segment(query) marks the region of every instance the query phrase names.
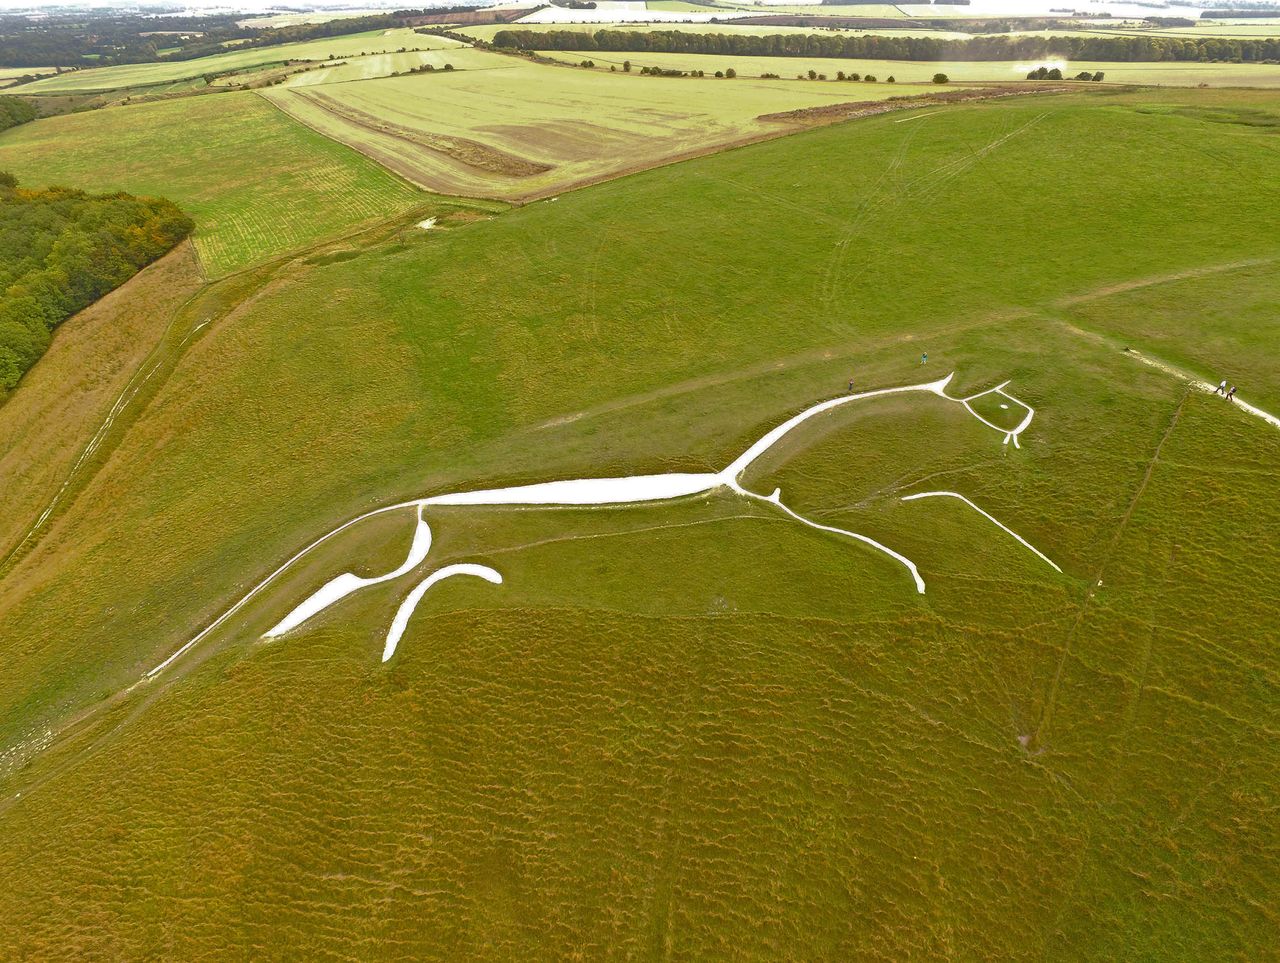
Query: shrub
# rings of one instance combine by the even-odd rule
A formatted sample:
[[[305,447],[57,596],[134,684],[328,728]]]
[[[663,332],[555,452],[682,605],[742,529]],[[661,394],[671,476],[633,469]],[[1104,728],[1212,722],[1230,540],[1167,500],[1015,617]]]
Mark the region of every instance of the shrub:
[[[1101,82],[1104,78],[1104,72],[1098,71],[1093,74],[1092,81],[1095,82]]]
[[[623,63],[623,72],[631,72],[631,61],[626,59]]]
[[[836,76],[838,81],[843,81],[847,78],[844,71],[838,71]]]
[[[887,83],[891,84],[896,83],[896,79],[895,76],[891,75],[887,78]]]
[[[728,79],[732,79],[736,78],[736,70],[733,68],[727,68],[725,72],[725,77]]]
[[[873,83],[877,81],[876,76],[871,74],[867,74],[863,76],[863,81]]]
[[[815,80],[817,77],[817,73],[815,69],[810,69],[807,75],[809,80]]]
[[[1047,75],[1047,79],[1052,80],[1063,80],[1062,70],[1058,68],[1052,68]]]
[[[443,71],[452,71],[455,69],[451,63],[446,63],[443,67]]]
[[[947,74],[943,73],[935,73],[932,79],[932,83],[940,85],[949,83],[949,78]]]
[[[861,75],[857,72],[853,72],[848,75],[848,79],[851,81],[861,81]]]
[[[723,78],[724,76],[724,72],[719,70],[715,72],[715,77],[718,78]]]

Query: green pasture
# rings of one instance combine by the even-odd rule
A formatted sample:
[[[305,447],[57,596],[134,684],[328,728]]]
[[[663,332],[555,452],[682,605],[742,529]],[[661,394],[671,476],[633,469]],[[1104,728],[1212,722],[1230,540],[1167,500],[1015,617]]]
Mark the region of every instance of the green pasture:
[[[639,174],[522,207],[359,243],[262,274],[240,307],[205,328],[42,542],[1,578],[0,734],[0,938],[15,956],[206,957],[243,944],[263,956],[370,956],[388,948],[416,958],[1258,959],[1274,946],[1280,705],[1274,656],[1280,431],[1125,355],[1132,346],[1203,376],[1239,371],[1242,397],[1277,407],[1280,371],[1269,358],[1280,242],[1261,202],[1280,181],[1268,93],[1173,90],[989,102],[831,126]],[[417,495],[563,478],[719,469],[789,414],[844,391],[913,383],[954,371],[957,397],[1001,384],[1037,413],[1018,450],[941,398],[907,394],[846,406],[807,425],[743,479],[816,520],[874,536],[917,561],[929,591],[922,597],[892,559],[725,492],[672,504],[610,510],[437,509],[431,559],[410,578],[373,587],[270,645],[261,632],[338,572],[389,572],[408,549],[410,513],[380,516],[328,542],[153,681],[113,700],[298,549],[356,514]],[[426,595],[392,663],[378,662],[387,624],[409,587],[440,564],[492,564],[505,583],[450,579]],[[1061,575],[956,499],[901,500],[929,489],[959,490],[1050,556]]]
[[[808,86],[743,77],[733,80],[643,77],[634,72],[561,68],[473,49],[436,55],[463,69],[316,87],[286,86],[263,91],[264,96],[301,122],[355,148],[419,185],[443,193],[514,199],[542,195],[588,181],[655,164],[687,152],[702,151],[781,130],[778,124],[757,120],[760,115],[851,100],[847,88],[824,84]],[[424,147],[421,137],[462,138],[505,156],[549,166],[545,172],[512,176],[499,169],[479,167],[443,150]],[[866,84],[856,87],[857,99],[880,99],[907,92],[890,85]],[[709,74],[721,65],[707,64]]]
[[[258,96],[247,92],[212,95],[52,117],[0,134],[0,169],[12,170],[25,183],[36,185],[66,184],[92,191],[118,190],[169,197],[196,218],[195,243],[206,271],[216,277],[259,260],[409,209],[423,200],[418,191],[353,151],[294,122]]]
[[[458,46],[458,42],[447,38],[418,34],[408,28],[343,35],[293,44],[242,49],[193,60],[124,65],[72,71],[37,81],[24,88],[24,94],[56,94],[78,91],[95,91],[148,86],[200,77],[206,74],[243,70],[286,60],[325,60],[332,56],[338,58],[397,51],[400,47],[430,49]]]

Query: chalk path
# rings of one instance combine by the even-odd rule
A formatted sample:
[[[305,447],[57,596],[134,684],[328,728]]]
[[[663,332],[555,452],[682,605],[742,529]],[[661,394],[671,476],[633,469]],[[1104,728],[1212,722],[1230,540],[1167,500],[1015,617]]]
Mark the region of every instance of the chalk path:
[[[1144,355],[1136,350],[1130,349],[1127,354],[1144,364],[1187,381],[1195,389],[1211,394],[1217,392],[1217,386],[1199,379],[1172,365]],[[1260,419],[1276,428],[1280,428],[1280,417],[1250,404],[1236,397],[1230,403],[1251,415]]]
[[[876,549],[907,568],[919,593],[925,593],[925,584],[914,562],[866,535],[820,524],[802,516],[782,502],[779,490],[768,497],[741,487],[740,476],[757,460],[803,423],[818,415],[858,400],[923,391],[963,405],[976,419],[1005,435],[1004,444],[1016,439],[1030,424],[1035,411],[1003,390],[1009,382],[965,398],[953,398],[945,392],[955,373],[932,382],[853,393],[813,405],[768,432],[719,473],[673,473],[605,478],[560,480],[505,488],[441,494],[390,505],[357,516],[307,545],[247,592],[240,600],[143,677],[153,678],[225,622],[289,568],[320,545],[359,522],[389,512],[410,508],[416,509],[417,527],[406,561],[388,574],[368,579],[347,572],[328,581],[264,634],[273,639],[290,631],[359,589],[398,578],[422,563],[430,552],[431,534],[422,509],[432,506],[494,506],[499,505],[616,507],[673,500],[725,488],[740,495],[770,504],[810,528],[853,539]],[[384,662],[394,653],[412,613],[427,590],[435,583],[454,574],[470,574],[499,584],[503,577],[490,567],[464,563],[440,569],[419,583],[399,607],[385,643]],[[977,414],[968,402],[994,391],[1025,408],[1028,415],[1012,430],[996,426]]]

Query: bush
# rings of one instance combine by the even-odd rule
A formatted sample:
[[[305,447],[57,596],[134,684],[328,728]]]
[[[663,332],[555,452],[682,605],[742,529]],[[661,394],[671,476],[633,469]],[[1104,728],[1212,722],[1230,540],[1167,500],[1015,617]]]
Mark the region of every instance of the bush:
[[[876,76],[871,74],[867,74],[863,76],[863,81],[873,83],[877,81]]]
[[[1063,75],[1061,69],[1057,68],[1052,68],[1047,75],[1047,79],[1052,80],[1063,80]]]
[[[861,75],[857,72],[853,72],[848,75],[848,79],[851,81],[861,81]]]
[[[1082,71],[1076,75],[1074,79],[1078,81],[1091,81],[1093,76],[1092,72],[1086,71]]]
[[[809,80],[813,80],[817,79],[817,73],[815,69],[810,69],[807,75]]]
[[[455,69],[451,63],[447,63],[443,65],[443,71],[452,71]]]
[[[820,72],[817,79],[822,81],[826,81],[828,79],[827,78],[826,74],[821,74]]]
[[[844,71],[838,71],[836,76],[838,81],[843,81],[847,78]]]
[[[941,85],[949,83],[949,78],[947,74],[943,73],[935,73],[932,79],[932,83]]]
[[[631,61],[626,59],[623,63],[623,72],[631,72]]]
[[[890,75],[886,82],[891,84],[896,83],[896,79],[894,75]]]
[[[724,72],[719,70],[715,72],[715,77],[718,78],[723,78],[724,76]]]
[[[1095,82],[1101,82],[1104,78],[1104,72],[1098,71],[1093,74],[1092,81]]]
[[[732,79],[736,78],[736,70],[733,68],[727,68],[725,72],[725,77],[728,79]]]

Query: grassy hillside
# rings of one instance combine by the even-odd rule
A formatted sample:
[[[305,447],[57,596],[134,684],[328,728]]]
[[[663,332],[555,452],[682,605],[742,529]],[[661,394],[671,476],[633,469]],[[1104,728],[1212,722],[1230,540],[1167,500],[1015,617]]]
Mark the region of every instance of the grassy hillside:
[[[1266,492],[1280,463],[1280,432],[1122,352],[1168,348],[1200,375],[1239,369],[1242,398],[1276,397],[1280,375],[1251,333],[1263,311],[1151,314],[1244,280],[1254,305],[1275,297],[1274,272],[1229,266],[1280,256],[1258,196],[1280,180],[1264,96],[1179,92],[1155,105],[1138,96],[976,104],[913,119],[873,117],[638,175],[485,219],[456,220],[300,264],[197,339],[81,496],[4,581],[0,617],[8,667],[0,682],[0,935],[19,955],[200,956],[239,940],[267,955],[582,956],[801,958],[1259,958],[1273,943],[1277,742],[1275,502]],[[338,571],[387,572],[405,555],[409,519],[386,515],[334,539],[154,681],[99,706],[177,648],[297,548],[364,510],[423,493],[587,475],[718,469],[789,413],[845,390],[918,381],[930,377],[956,368],[958,395],[1002,383],[1037,412],[1018,450],[952,405],[897,397],[817,421],[743,481],[823,521],[871,534],[914,558],[930,586],[923,597],[885,556],[795,524],[770,506],[725,495],[620,511],[437,510],[430,565],[479,560],[503,572],[503,586],[457,579],[431,590],[393,662],[378,664],[386,624],[413,580],[371,588],[280,642],[258,644],[262,631]],[[901,501],[901,495],[941,487],[965,493],[1062,565],[1060,575],[959,503]]]
[[[422,202],[419,192],[356,153],[294,122],[250,92],[228,94],[96,111],[50,118],[9,131],[0,138],[0,169],[11,169],[29,185],[74,184],[96,191],[119,190],[170,197],[193,215],[196,222],[195,243],[206,271],[214,277],[349,228],[391,216]]]
[[[305,124],[350,145],[428,189],[446,193],[517,199],[541,196],[599,178],[658,164],[685,153],[706,150],[779,130],[780,126],[756,119],[763,114],[851,100],[848,89],[825,85],[806,87],[775,81],[639,77],[637,73],[561,69],[476,50],[440,53],[435,60],[452,62],[458,70],[349,83],[310,85],[311,75],[299,75],[294,86],[273,88],[262,95]],[[909,91],[869,84],[857,87],[857,99],[880,99]]]

